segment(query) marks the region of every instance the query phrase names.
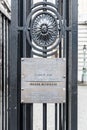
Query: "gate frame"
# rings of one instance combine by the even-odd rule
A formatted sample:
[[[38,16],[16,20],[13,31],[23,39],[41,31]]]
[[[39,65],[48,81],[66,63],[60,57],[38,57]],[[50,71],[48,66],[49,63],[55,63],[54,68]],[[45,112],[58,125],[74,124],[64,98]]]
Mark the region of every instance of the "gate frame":
[[[66,129],[69,130],[77,130],[77,58],[77,44],[78,44],[77,40],[77,36],[78,12],[78,0],[66,0],[67,4],[65,5],[67,6],[66,8],[67,22],[66,20],[67,26],[71,26],[71,30],[69,33],[67,30],[66,35],[67,36],[66,41],[67,45],[66,46],[66,60],[67,62],[66,71],[67,69],[66,78],[67,76],[66,81]],[[18,31],[17,33],[18,19],[19,15],[18,14],[18,5],[21,3],[17,1],[19,0],[12,0],[12,4],[11,11],[12,11],[11,16],[11,33],[10,31],[11,36],[9,50],[9,124],[8,129],[11,130],[20,130],[20,100],[21,94],[19,90],[21,90],[20,85],[21,82],[20,79],[21,70],[20,65],[21,61],[20,60],[20,55],[18,50],[20,50],[20,46],[18,43]],[[30,130],[34,129],[33,128],[32,123],[30,126]],[[32,109],[31,111],[30,109],[30,114],[32,114]],[[25,35],[24,33],[23,36]],[[29,108],[31,109],[31,107]]]
[[[77,130],[77,111],[78,113],[77,109],[77,105],[78,101],[77,96],[78,92],[77,85],[77,72],[78,68],[77,70],[78,60],[78,0],[67,0],[67,7],[68,5],[66,12],[68,18],[67,21],[67,25],[71,26],[71,30],[72,30],[71,32],[67,32],[67,40],[69,41],[66,41],[67,45],[66,44],[67,48],[66,57],[67,63],[66,70],[68,70],[67,73],[66,78],[67,76],[66,88],[67,86],[66,93],[66,115],[67,113],[66,120],[67,118],[66,128],[68,128],[68,130]]]

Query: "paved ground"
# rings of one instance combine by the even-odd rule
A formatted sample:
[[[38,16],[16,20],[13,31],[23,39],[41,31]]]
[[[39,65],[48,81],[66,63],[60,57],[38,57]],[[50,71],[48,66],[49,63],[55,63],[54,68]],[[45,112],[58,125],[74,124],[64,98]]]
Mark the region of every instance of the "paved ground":
[[[78,89],[78,130],[87,130],[87,86],[79,86]]]
[[[87,130],[87,86],[79,86],[78,89],[78,130]],[[34,125],[35,123],[34,127],[34,130],[41,130],[42,126],[42,120],[41,122],[42,116],[42,111],[41,113],[42,109],[42,105],[39,104],[35,106],[34,104],[35,107],[33,108],[35,108],[34,113],[34,117],[35,117],[34,120]],[[54,116],[54,105],[52,104],[51,103],[48,107],[48,113],[49,111],[48,117],[50,120],[48,123],[48,130],[54,129],[54,124],[53,120]],[[1,98],[0,99],[0,130],[1,130]],[[1,93],[0,92],[0,97],[1,97]],[[36,115],[38,114],[38,116],[35,116]]]

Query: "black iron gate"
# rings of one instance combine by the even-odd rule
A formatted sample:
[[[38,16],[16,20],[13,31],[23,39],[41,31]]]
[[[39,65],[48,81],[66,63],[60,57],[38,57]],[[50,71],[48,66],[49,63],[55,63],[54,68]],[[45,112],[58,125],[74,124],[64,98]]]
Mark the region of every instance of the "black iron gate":
[[[11,17],[10,16],[10,7],[6,4],[7,3],[3,1],[1,2],[0,3],[0,129],[2,130],[3,128],[3,130],[7,129],[8,125],[8,55],[9,39],[9,30]]]
[[[37,56],[38,57],[42,57],[47,58],[45,57],[52,56],[58,58],[66,58],[66,98],[65,103],[55,103],[55,126],[54,130],[77,130],[77,0],[54,0],[53,2],[45,1],[40,1],[40,3],[36,2],[36,0],[12,0],[11,26],[11,31],[10,33],[11,37],[9,49],[9,81],[8,85],[9,89],[8,104],[9,108],[8,121],[8,130],[33,130],[33,103],[21,103],[21,58],[25,58],[26,57],[28,58]],[[43,130],[49,130],[47,122],[47,103],[43,103],[43,120],[42,118],[43,124]],[[50,30],[49,26],[50,20],[52,26],[53,30]],[[46,20],[45,24],[43,23],[44,19],[45,16]],[[42,24],[38,22],[42,19]],[[54,31],[54,36],[50,34]],[[54,42],[56,43],[52,47],[53,43]],[[57,27],[58,25],[58,30],[54,27]],[[38,29],[39,25],[41,28]],[[55,42],[56,39],[59,41]],[[33,4],[36,3],[35,5]],[[36,33],[38,32],[39,34]]]

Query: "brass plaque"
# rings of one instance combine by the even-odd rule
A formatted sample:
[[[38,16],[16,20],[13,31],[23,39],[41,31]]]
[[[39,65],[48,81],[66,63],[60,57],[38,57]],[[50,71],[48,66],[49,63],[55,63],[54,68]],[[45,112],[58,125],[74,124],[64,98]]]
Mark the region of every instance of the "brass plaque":
[[[27,58],[23,58],[21,61],[21,102],[24,103],[60,103],[65,102],[66,88],[66,63],[65,59],[59,58]]]

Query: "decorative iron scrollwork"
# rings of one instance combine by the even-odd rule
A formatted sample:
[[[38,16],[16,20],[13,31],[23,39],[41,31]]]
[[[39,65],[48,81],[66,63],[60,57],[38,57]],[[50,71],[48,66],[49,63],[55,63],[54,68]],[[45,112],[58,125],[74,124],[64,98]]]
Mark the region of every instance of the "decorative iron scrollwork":
[[[27,20],[27,32],[26,30],[27,39],[29,43],[32,47],[33,54],[44,57],[46,56],[50,56],[54,54],[55,54],[56,50],[55,50],[59,44],[61,40],[62,34],[62,22],[61,17],[57,10],[55,5],[51,3],[47,2],[40,2],[36,4],[32,7],[32,10],[30,14],[28,15]]]

